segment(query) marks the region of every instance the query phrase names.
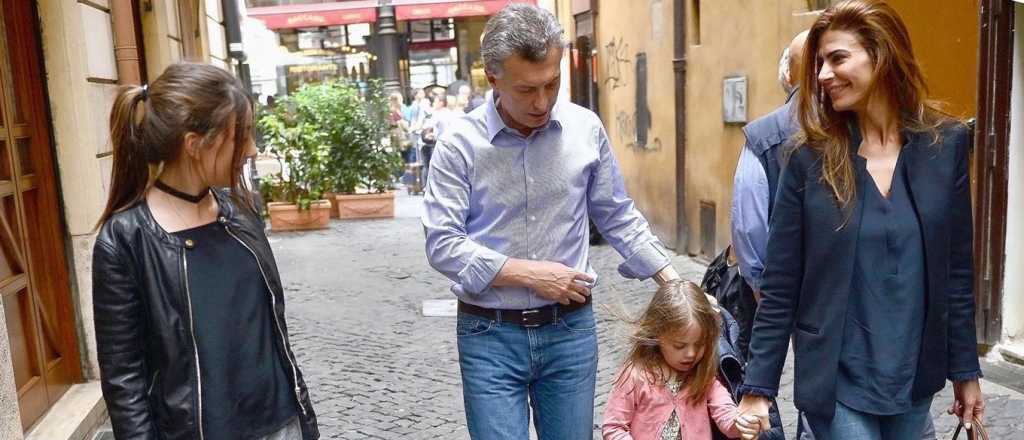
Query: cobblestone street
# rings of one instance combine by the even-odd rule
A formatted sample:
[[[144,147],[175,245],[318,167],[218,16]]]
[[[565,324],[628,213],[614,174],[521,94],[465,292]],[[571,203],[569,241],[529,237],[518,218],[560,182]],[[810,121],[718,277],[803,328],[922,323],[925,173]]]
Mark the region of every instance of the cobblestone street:
[[[287,292],[288,322],[294,345],[317,410],[324,439],[467,439],[456,350],[454,318],[424,317],[421,312],[422,300],[451,299],[448,280],[431,269],[424,258],[423,233],[418,218],[420,197],[398,196],[397,217],[392,220],[332,222],[330,230],[296,234],[273,234],[271,238]],[[609,245],[595,247],[591,259],[602,279],[594,291],[599,333],[600,355],[595,423],[599,423],[606,395],[623,353],[623,326],[614,319],[604,306],[635,313],[650,297],[655,283],[631,281],[620,277],[614,269],[622,260]],[[988,397],[989,431],[993,439],[1024,438],[1024,395],[987,382],[982,385]],[[949,386],[932,405],[940,440],[950,438],[955,419],[943,414],[952,399]],[[793,438],[795,413],[791,401],[791,368],[787,368],[782,387],[785,395],[779,398],[788,435]],[[704,267],[687,257],[677,257],[674,264],[683,276],[698,283]]]

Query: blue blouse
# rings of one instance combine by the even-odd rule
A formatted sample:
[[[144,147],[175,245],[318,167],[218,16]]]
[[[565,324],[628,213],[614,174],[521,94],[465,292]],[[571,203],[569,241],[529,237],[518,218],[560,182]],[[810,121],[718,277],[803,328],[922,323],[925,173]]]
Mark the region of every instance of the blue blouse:
[[[837,380],[837,399],[845,405],[861,412],[878,415],[892,415],[904,413],[912,407],[911,394],[922,343],[926,306],[926,286],[924,252],[921,227],[909,191],[904,155],[901,149],[894,174],[889,197],[883,197],[866,168],[866,159],[856,155],[857,190],[863,196],[863,209],[856,249],[856,259],[848,306]]]

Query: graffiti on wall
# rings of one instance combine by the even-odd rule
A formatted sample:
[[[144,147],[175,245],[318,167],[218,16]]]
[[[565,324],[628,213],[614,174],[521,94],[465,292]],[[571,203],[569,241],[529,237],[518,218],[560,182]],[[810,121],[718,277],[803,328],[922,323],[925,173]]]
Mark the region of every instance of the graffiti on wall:
[[[643,143],[639,142],[637,130],[638,126],[638,116],[636,112],[619,111],[616,115],[615,124],[617,141],[628,148],[637,151],[656,151],[661,149],[662,145],[661,139],[657,137],[650,139]]]
[[[616,140],[619,144],[636,151],[656,151],[661,149],[662,142],[660,138],[650,136],[653,120],[648,103],[648,81],[647,54],[642,52],[637,53],[635,62],[629,58],[629,45],[622,36],[616,36],[604,45],[605,65],[605,78],[603,82],[611,91],[635,85],[633,109],[626,108],[617,112],[614,119]],[[616,106],[623,101],[617,99]]]
[[[626,87],[625,73],[629,71],[628,66],[631,62],[628,56],[629,47],[628,43],[624,43],[622,36],[613,38],[605,47],[606,69],[604,84],[610,86],[612,90],[622,87]]]

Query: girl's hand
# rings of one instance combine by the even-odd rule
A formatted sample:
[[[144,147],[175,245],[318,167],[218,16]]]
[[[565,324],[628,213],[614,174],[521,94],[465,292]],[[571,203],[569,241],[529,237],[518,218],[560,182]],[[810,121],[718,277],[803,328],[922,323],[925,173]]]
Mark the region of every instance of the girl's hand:
[[[757,430],[753,436],[748,436],[743,430],[737,422],[737,427],[741,432],[743,440],[749,440],[757,438],[758,434],[771,428],[769,416],[769,412],[771,404],[768,398],[761,396],[747,394],[743,397],[738,407],[739,415],[739,420],[743,420],[747,425],[756,424]]]
[[[742,415],[736,419],[736,428],[740,431],[742,440],[755,440],[761,432],[761,425],[759,420],[757,417],[750,415]]]

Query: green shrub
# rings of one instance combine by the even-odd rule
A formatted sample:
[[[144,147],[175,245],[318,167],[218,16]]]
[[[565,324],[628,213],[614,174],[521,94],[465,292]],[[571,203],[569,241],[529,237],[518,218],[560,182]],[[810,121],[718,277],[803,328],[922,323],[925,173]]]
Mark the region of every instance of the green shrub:
[[[326,192],[355,193],[359,188],[379,193],[390,190],[393,177],[401,167],[402,162],[398,148],[385,141],[389,134],[388,107],[386,94],[380,81],[372,79],[363,97],[357,84],[346,80],[304,86],[290,96],[279,100],[277,107],[265,111],[259,122],[259,128],[263,131],[264,149],[276,156],[283,165],[281,172],[261,182],[261,190],[267,200],[297,203],[301,206],[307,206]]]

